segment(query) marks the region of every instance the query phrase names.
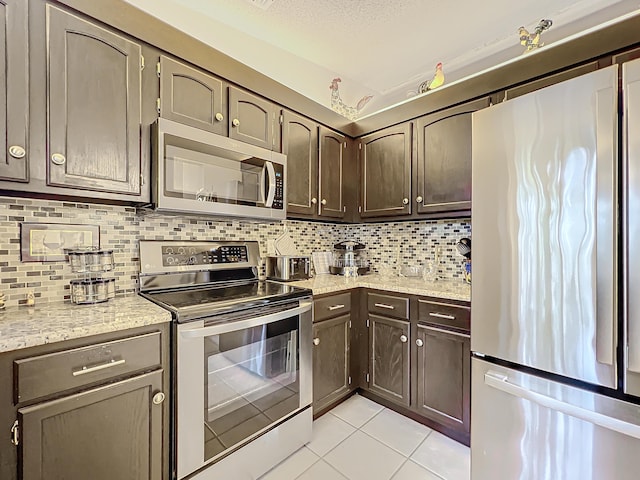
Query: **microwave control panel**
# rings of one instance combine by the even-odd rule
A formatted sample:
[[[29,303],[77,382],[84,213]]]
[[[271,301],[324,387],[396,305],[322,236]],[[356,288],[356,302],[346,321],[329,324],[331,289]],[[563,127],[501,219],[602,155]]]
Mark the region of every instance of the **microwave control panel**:
[[[284,205],[284,180],[283,165],[275,165],[275,194],[272,206],[272,208],[279,209],[283,209]]]
[[[182,246],[179,245],[175,246],[162,246],[162,266],[169,266],[196,265],[208,265],[223,264],[244,263],[248,262],[248,256],[247,247],[243,245],[220,246],[216,248],[204,248],[187,245]]]

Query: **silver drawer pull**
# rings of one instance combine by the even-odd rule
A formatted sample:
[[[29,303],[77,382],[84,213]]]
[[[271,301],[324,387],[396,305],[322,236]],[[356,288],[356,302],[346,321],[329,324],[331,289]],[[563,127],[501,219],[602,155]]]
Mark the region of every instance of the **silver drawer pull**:
[[[391,305],[380,303],[375,303],[374,306],[381,308],[389,309],[391,310],[395,309],[395,307]]]
[[[439,318],[451,320],[455,320],[456,317],[451,315],[434,312],[429,312],[429,316]]]
[[[321,338],[317,337],[313,339],[313,344],[316,346],[320,344],[320,339]]]
[[[402,343],[406,343],[408,341],[408,337],[404,334],[400,336],[400,340]]]
[[[346,306],[343,304],[336,304],[338,305],[333,305],[328,307],[328,310],[331,311],[343,308]]]
[[[111,360],[110,362],[98,365],[91,367],[82,367],[82,369],[71,372],[73,376],[78,376],[113,367],[127,363],[125,359],[121,359],[119,360]]]
[[[416,340],[416,344],[418,347],[422,347],[424,344],[422,340],[420,339],[418,339]]]

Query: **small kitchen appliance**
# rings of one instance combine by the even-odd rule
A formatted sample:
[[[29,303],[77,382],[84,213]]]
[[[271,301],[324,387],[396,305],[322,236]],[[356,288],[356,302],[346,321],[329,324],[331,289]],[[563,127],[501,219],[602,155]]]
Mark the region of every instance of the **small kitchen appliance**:
[[[343,241],[334,245],[333,259],[329,269],[332,274],[349,276],[362,275],[368,273],[370,269],[366,256],[364,244],[354,241]]]
[[[258,280],[259,246],[255,241],[239,242],[140,241],[140,287],[142,295],[173,313],[172,339],[172,381],[176,388],[172,400],[172,428],[174,445],[171,478],[197,480],[216,478],[257,478],[309,441],[311,437],[312,413],[312,306],[311,291],[276,282]]]
[[[310,257],[304,256],[276,255],[278,256],[268,256],[266,262],[266,274],[268,279],[279,281],[292,281],[309,279],[310,273]]]

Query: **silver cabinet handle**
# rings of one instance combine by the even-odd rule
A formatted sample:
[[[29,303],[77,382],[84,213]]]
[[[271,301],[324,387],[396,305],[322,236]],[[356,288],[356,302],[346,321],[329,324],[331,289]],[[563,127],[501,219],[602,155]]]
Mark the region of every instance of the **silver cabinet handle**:
[[[8,150],[10,155],[15,158],[18,159],[24,158],[26,155],[26,151],[22,146],[12,145],[14,146],[10,146]]]
[[[322,205],[326,205],[327,204],[327,200],[326,199],[322,199],[321,202]]]
[[[393,310],[395,309],[395,307],[391,305],[380,303],[375,303],[374,306],[376,307]]]
[[[153,404],[158,405],[162,404],[165,399],[165,394],[162,392],[158,392],[153,396],[152,400]]]
[[[232,126],[234,127],[238,127],[240,125],[240,121],[237,119],[233,119],[232,122]]]
[[[66,158],[63,154],[59,153],[53,153],[51,157],[51,161],[56,165],[64,165],[66,162]]]
[[[490,371],[484,374],[484,383],[488,386],[517,397],[522,398],[560,413],[568,415],[619,433],[638,439],[640,439],[640,426],[630,423],[593,411],[529,390],[526,388],[510,382],[507,375],[492,371]]]
[[[223,121],[224,119],[224,115],[221,113],[219,112],[215,114],[215,120],[219,122]]]
[[[317,337],[313,339],[313,344],[317,346],[318,345],[320,344],[320,338]]]
[[[421,339],[417,339],[416,342],[416,344],[418,347],[422,347],[424,343],[423,342]]]
[[[311,199],[311,203],[315,205],[316,203],[317,205],[317,197],[316,199],[315,197]]]
[[[336,304],[338,305],[333,305],[328,307],[328,310],[331,311],[343,308],[346,306],[343,304]]]
[[[439,318],[451,320],[455,320],[456,317],[451,315],[444,314],[435,312],[429,312],[429,316]]]
[[[409,199],[407,198],[403,198],[402,202],[404,206],[405,205],[408,205],[409,201]]]
[[[408,341],[408,337],[404,334],[400,336],[400,340],[402,343],[406,343]]]
[[[416,202],[418,203],[422,203],[423,201],[423,197],[421,196],[417,196],[416,198]]]
[[[126,359],[121,359],[119,360],[112,360],[109,362],[91,367],[86,367],[85,365],[82,369],[71,372],[73,376],[78,376],[91,373],[105,369],[114,367],[120,365],[126,364]]]

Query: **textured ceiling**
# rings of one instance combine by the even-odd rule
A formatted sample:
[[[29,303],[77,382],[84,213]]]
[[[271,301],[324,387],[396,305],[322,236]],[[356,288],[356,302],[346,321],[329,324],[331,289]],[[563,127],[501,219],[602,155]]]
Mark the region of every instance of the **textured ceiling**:
[[[519,45],[518,28],[522,25],[532,30],[541,18],[553,19],[552,28],[543,34],[543,40],[548,44],[640,8],[639,0],[540,0],[524,2],[511,0],[459,1],[443,0],[275,0],[266,10],[251,3],[271,3],[260,0],[126,0],[132,4],[154,15],[323,105],[329,106],[330,93],[328,88],[332,77],[341,77],[340,92],[345,103],[354,105],[363,95],[374,95],[373,100],[360,113],[364,116],[415,95],[419,83],[432,77],[436,63],[443,62],[446,81],[450,82],[519,55],[524,49]]]

